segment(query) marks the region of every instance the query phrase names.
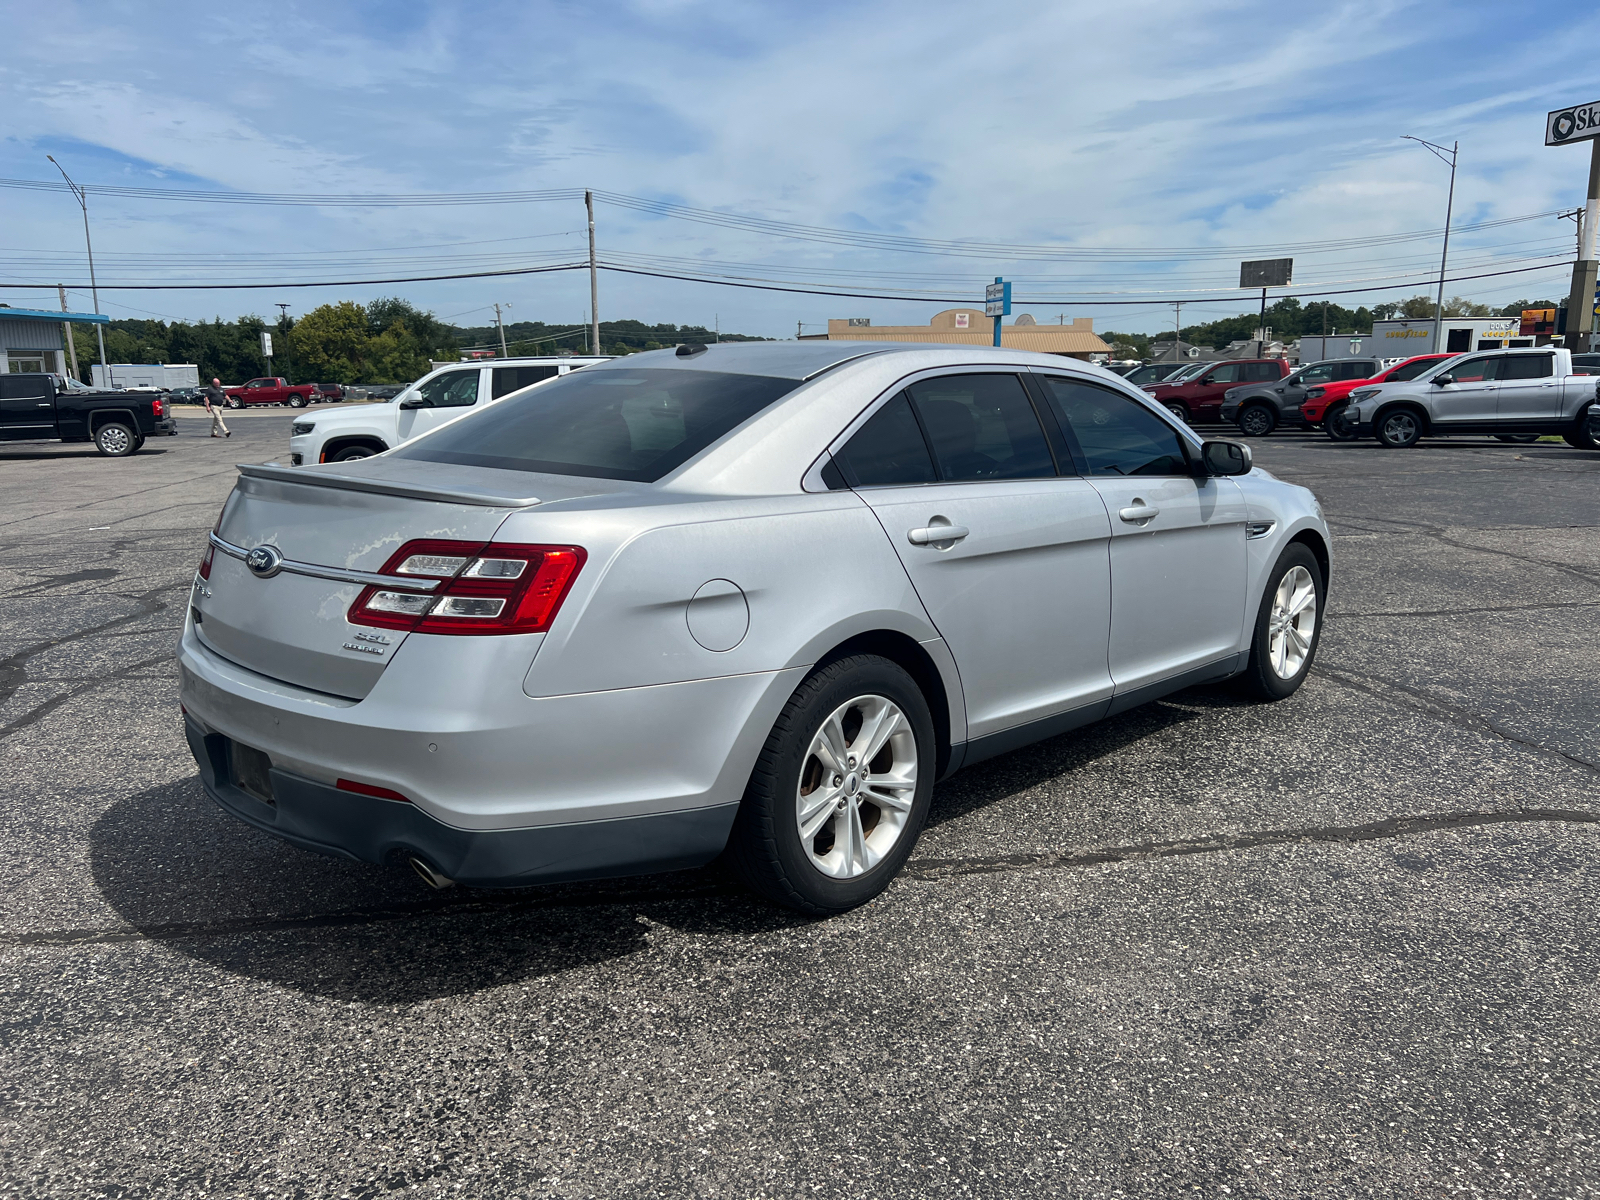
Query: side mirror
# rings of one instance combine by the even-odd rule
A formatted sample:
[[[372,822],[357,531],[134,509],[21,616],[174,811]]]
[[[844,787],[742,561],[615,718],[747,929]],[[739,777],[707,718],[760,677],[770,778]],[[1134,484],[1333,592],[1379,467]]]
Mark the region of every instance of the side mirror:
[[[1252,468],[1253,462],[1251,450],[1248,446],[1234,441],[1204,441],[1201,450],[1206,473],[1213,476],[1230,476],[1247,474]]]
[[[1433,386],[1446,386],[1455,383],[1453,375],[1447,373],[1436,376],[1432,379]]]
[[[411,397],[400,402],[398,407],[402,409],[417,409],[430,406],[428,399],[420,395]]]

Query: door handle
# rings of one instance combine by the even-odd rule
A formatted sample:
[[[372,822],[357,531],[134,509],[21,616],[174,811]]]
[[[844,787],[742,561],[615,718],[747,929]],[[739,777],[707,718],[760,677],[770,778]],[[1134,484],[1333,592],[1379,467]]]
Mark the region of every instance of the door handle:
[[[925,545],[946,542],[955,542],[967,537],[970,531],[967,527],[955,525],[938,525],[913,529],[907,533],[909,543],[916,545]]]
[[[1119,514],[1121,520],[1131,523],[1136,523],[1148,520],[1159,515],[1160,509],[1146,504],[1142,501],[1136,500],[1134,505],[1120,509]]]

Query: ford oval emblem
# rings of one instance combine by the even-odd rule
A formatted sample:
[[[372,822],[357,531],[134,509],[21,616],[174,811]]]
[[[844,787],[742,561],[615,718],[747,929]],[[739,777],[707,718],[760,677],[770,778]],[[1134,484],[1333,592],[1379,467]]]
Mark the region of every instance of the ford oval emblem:
[[[264,545],[250,550],[244,559],[246,567],[257,577],[263,579],[270,578],[278,574],[284,561],[283,556],[275,547]]]

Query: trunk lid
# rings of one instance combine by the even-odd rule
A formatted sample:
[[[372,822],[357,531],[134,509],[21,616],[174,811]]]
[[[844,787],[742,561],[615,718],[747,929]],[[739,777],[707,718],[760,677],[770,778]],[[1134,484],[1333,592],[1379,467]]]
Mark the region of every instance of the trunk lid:
[[[505,495],[508,482],[526,490],[527,479],[484,483],[482,477],[512,472],[416,472],[392,462],[377,470],[299,468],[241,466],[241,476],[222,516],[218,537],[247,551],[259,546],[274,546],[284,559],[329,568],[377,573],[400,546],[417,538],[488,542],[511,510],[539,503],[534,497]],[[264,579],[254,575],[242,560],[217,550],[209,578],[192,603],[200,614],[196,635],[220,655],[253,671],[301,687],[357,700],[367,695],[407,636],[404,631],[351,624],[346,617],[363,584],[283,572]]]

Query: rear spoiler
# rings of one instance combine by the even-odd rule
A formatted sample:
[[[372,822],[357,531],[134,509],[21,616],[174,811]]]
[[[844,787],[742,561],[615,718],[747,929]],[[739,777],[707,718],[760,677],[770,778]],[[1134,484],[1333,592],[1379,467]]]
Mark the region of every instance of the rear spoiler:
[[[241,476],[266,479],[277,482],[371,493],[492,508],[527,508],[539,505],[542,501],[536,497],[509,497],[421,484],[410,484],[372,478],[322,472],[265,463],[261,464],[235,464]]]

